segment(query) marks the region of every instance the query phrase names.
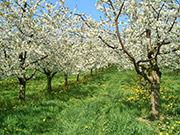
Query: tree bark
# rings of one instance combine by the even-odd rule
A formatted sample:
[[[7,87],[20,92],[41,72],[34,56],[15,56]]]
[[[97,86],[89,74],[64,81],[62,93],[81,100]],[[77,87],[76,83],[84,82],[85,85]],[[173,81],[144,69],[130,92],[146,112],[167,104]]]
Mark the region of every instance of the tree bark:
[[[102,73],[104,71],[104,67],[102,67]]]
[[[20,89],[19,102],[25,101],[25,97],[26,85],[26,79],[24,78],[18,78],[19,80],[20,85]]]
[[[79,80],[79,75],[81,74],[78,74],[77,77],[77,83]]]
[[[50,75],[46,75],[47,77],[47,82],[48,86],[47,84],[47,90],[50,95],[52,91],[52,87],[51,83],[52,77]]]
[[[160,116],[159,117],[160,113],[160,87],[161,75],[161,71],[160,73],[159,69],[157,70],[152,70],[151,74],[152,76],[151,87],[151,91],[150,106],[150,118],[152,121],[157,120],[158,120]]]
[[[46,75],[47,79],[47,91],[50,95],[52,91],[52,78],[58,73],[56,72],[55,72],[48,70],[44,68],[43,70],[45,71],[43,73]]]
[[[88,76],[84,75],[84,79],[88,78],[86,77]]]
[[[140,82],[141,88],[144,88],[145,86],[145,81],[144,77],[140,76]]]
[[[66,73],[64,73],[64,77],[65,81],[64,85],[67,86],[68,84],[68,74]]]
[[[97,74],[98,73],[98,69],[96,67],[95,73]]]
[[[90,70],[90,75],[93,76],[93,69]]]

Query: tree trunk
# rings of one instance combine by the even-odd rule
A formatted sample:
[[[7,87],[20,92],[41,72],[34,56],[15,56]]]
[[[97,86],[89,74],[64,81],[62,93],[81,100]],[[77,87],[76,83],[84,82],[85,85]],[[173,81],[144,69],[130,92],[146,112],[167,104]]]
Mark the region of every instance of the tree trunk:
[[[95,73],[97,74],[98,73],[98,69],[96,67]]]
[[[52,87],[51,83],[52,77],[50,75],[46,75],[47,77],[47,85],[48,83],[47,90],[50,95],[52,91]]]
[[[93,76],[93,69],[90,70],[90,75]]]
[[[64,85],[67,86],[68,84],[68,76],[65,72],[64,74],[64,77],[65,81]]]
[[[159,119],[160,111],[160,86],[161,76],[161,72],[158,70],[152,70],[151,75],[152,75],[151,88],[151,92],[150,107],[150,119],[153,120],[157,120]]]
[[[102,73],[104,71],[104,67],[102,67]]]
[[[144,88],[145,86],[145,81],[144,77],[140,76],[140,82],[141,88]]]
[[[79,75],[81,74],[78,74],[77,77],[77,83],[79,80]]]
[[[149,94],[149,88],[150,90],[149,83],[146,79],[145,84],[145,89],[147,94]]]
[[[46,75],[47,79],[47,91],[50,95],[52,91],[52,84],[51,81],[52,83],[52,79],[56,74],[58,72],[53,72],[49,70],[44,69],[44,74]]]
[[[20,83],[20,89],[19,102],[25,101],[25,97],[26,85],[26,79],[24,78],[18,78]]]

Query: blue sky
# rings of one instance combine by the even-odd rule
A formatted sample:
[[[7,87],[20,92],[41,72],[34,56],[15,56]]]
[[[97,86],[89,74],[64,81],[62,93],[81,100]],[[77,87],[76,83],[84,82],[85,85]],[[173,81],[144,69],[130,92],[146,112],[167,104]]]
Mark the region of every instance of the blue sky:
[[[103,14],[97,10],[95,4],[97,0],[65,0],[66,6],[70,8],[72,10],[74,10],[74,8],[77,8],[80,13],[84,13],[88,15],[91,15],[92,18],[96,20],[99,20],[99,16],[100,16]],[[55,3],[60,0],[49,0],[53,3]]]

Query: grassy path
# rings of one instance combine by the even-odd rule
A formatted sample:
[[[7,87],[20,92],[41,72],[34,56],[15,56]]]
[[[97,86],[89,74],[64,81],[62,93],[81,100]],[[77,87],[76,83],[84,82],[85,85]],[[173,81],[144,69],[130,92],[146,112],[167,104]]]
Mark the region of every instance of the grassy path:
[[[163,75],[162,90],[161,92],[162,96],[162,115],[165,119],[158,121],[152,122],[142,118],[148,116],[149,102],[149,95],[139,88],[138,79],[135,72],[131,71],[127,72],[126,71],[120,72],[113,68],[98,75],[99,76],[90,77],[86,80],[82,80],[78,83],[75,83],[75,77],[70,75],[71,83],[68,87],[62,87],[63,77],[58,75],[53,80],[53,93],[49,96],[45,90],[46,86],[46,79],[43,75],[39,75],[35,80],[28,82],[27,89],[27,96],[24,104],[20,104],[17,102],[18,90],[19,87],[16,80],[12,78],[5,81],[1,81],[0,88],[0,134],[29,135],[39,134],[48,135],[124,135],[154,135],[164,133],[179,135],[180,121],[179,117],[180,111],[179,103],[180,103],[179,92],[180,84],[178,83],[180,79],[179,75],[171,73]],[[168,81],[174,84],[173,86],[166,85]]]

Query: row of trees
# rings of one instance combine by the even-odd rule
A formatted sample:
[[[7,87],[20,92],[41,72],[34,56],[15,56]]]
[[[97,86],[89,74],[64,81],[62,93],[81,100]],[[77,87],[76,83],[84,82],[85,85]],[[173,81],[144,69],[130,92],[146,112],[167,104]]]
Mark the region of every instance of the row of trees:
[[[32,0],[1,0],[0,3],[0,51],[0,72],[1,76],[6,76],[13,75],[17,77],[20,83],[20,100],[25,100],[25,86],[27,81],[33,77],[37,69],[47,76],[48,88],[48,92],[51,93],[51,81],[55,74],[62,71],[66,77],[70,72],[78,75],[81,71],[85,73],[91,69],[103,67],[111,63],[119,63],[119,69],[130,69],[134,68],[138,74],[148,81],[151,85],[150,115],[152,120],[159,119],[160,109],[160,90],[161,74],[162,70],[176,69],[180,69],[180,43],[179,39],[180,27],[179,16],[180,18],[180,3],[176,0],[97,0],[96,6],[98,10],[104,13],[99,23],[90,17],[79,13],[75,9],[72,13],[64,4],[64,1],[62,0],[54,5],[40,0],[36,1]],[[29,75],[30,68],[33,72]]]
[[[112,49],[119,54],[120,58],[120,68],[125,69],[134,68],[138,74],[150,83],[151,87],[150,114],[151,120],[159,119],[160,109],[160,86],[162,70],[166,70],[179,69],[180,67],[180,26],[179,18],[180,16],[180,2],[176,0],[117,0],[97,0],[96,6],[98,10],[104,13],[101,23],[105,27],[109,27],[109,32],[101,30],[97,33],[97,28],[92,24],[92,20],[88,20],[80,14],[77,14],[84,22],[88,28],[92,30],[97,37],[107,46]],[[120,29],[122,30],[120,33]]]
[[[57,2],[56,4],[49,3],[40,0],[36,1],[32,0],[2,0],[0,3],[0,30],[1,28],[0,34],[1,38],[0,39],[0,73],[1,77],[5,77],[13,75],[17,77],[19,81],[20,86],[20,90],[19,101],[25,101],[26,82],[32,78],[35,74],[37,70],[46,75],[47,79],[47,85],[48,93],[51,93],[52,90],[51,83],[52,78],[58,73],[63,73],[67,81],[68,74],[76,74],[89,72],[90,70],[101,67],[106,66],[110,63],[114,63],[115,53],[107,47],[104,48],[98,38],[92,37],[93,34],[86,29],[79,18],[64,5],[64,1]],[[107,57],[111,55],[111,58]]]

